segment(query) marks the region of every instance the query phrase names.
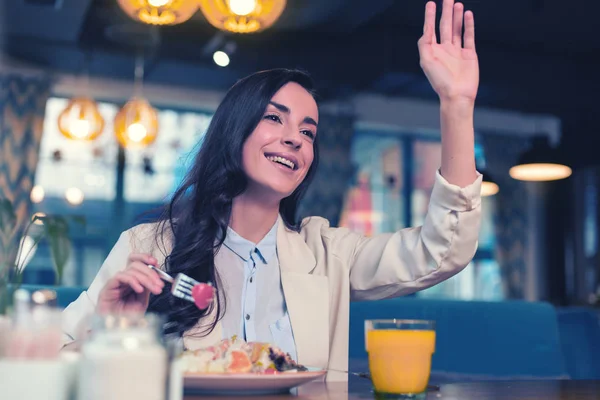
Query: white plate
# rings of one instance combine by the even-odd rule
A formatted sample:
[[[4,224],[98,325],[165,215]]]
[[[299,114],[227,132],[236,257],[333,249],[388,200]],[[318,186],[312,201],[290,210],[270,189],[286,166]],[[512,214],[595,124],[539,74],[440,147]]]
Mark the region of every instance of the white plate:
[[[211,374],[183,374],[183,381],[185,392],[203,394],[242,395],[260,395],[282,393],[288,392],[293,388],[309,382],[323,377],[327,372],[321,369],[309,368],[309,371],[280,373],[275,375],[244,373],[238,374],[215,373]]]

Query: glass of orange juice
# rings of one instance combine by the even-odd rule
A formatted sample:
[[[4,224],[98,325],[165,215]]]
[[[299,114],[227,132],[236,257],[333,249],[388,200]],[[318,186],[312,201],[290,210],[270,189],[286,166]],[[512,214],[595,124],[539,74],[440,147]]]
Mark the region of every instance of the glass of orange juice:
[[[417,399],[425,397],[431,369],[431,361],[435,348],[435,322],[426,320],[411,320],[392,319],[388,320],[365,320],[365,329],[366,349],[368,354],[370,371],[375,391],[381,395],[390,395],[396,398]]]

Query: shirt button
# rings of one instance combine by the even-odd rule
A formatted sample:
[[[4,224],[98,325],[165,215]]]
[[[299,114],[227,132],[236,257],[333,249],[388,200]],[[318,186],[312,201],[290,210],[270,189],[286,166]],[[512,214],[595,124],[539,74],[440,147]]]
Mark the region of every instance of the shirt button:
[[[251,284],[253,281],[253,277],[250,277],[250,280],[249,280]]]
[[[245,319],[248,320],[250,319],[250,315],[248,314],[246,314]]]

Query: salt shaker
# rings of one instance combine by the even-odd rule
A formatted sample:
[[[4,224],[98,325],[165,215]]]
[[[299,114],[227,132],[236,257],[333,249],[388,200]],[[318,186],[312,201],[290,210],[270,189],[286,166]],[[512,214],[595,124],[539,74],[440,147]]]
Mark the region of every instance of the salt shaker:
[[[92,318],[91,334],[81,348],[81,358],[78,383],[78,399],[93,400],[130,400],[136,398],[147,400],[165,400],[168,359],[167,352],[159,337],[162,329],[161,318],[152,314],[120,314],[118,315],[97,315]]]

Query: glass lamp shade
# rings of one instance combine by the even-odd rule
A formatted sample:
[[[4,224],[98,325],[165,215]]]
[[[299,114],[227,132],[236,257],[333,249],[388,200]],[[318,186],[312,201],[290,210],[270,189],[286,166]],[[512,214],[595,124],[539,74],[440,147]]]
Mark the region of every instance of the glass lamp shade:
[[[194,13],[198,10],[198,5],[197,0],[116,0],[121,8],[133,19],[151,25],[173,25],[182,23],[191,18]]]
[[[534,139],[532,147],[520,156],[516,165],[512,167],[509,171],[510,176],[514,179],[525,181],[550,181],[564,179],[568,177],[572,174],[572,169],[562,161],[563,158],[559,152],[550,146],[546,137],[538,137]]]
[[[286,0],[199,0],[200,8],[203,13],[210,24],[221,30],[236,33],[253,33],[262,31],[273,25],[280,16],[285,8],[286,4]]]
[[[104,120],[98,109],[98,105],[93,99],[86,97],[77,97],[70,100],[66,108],[59,114],[58,121],[58,127],[60,132],[66,137],[70,139],[77,140],[91,141],[98,137],[103,132],[104,126]]]
[[[138,97],[130,100],[125,104],[117,114],[114,121],[114,132],[119,143],[126,148],[138,147],[139,148],[148,146],[155,141],[158,133],[158,115],[155,109],[144,99]]]

